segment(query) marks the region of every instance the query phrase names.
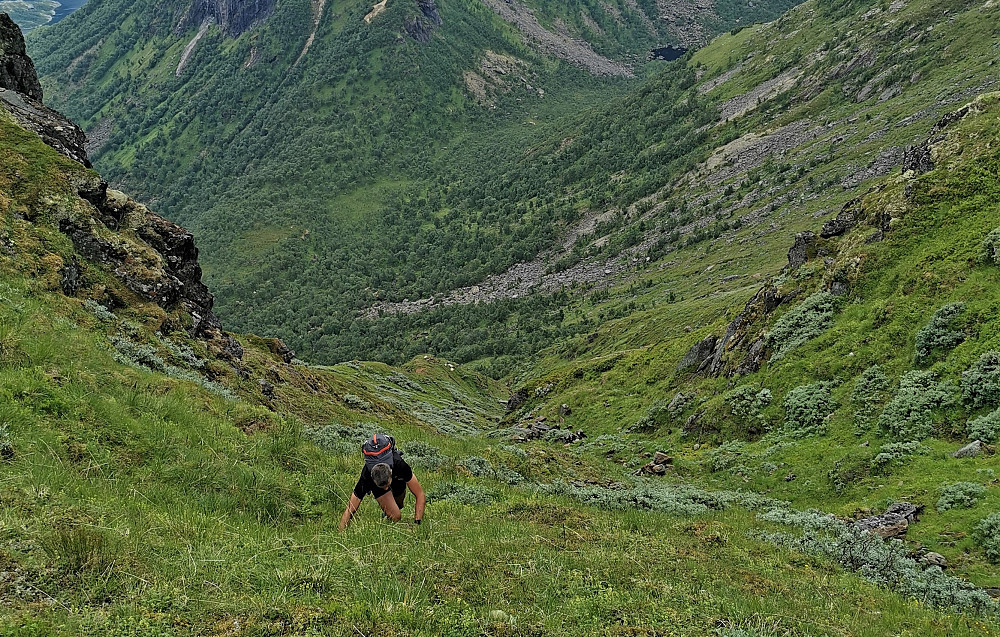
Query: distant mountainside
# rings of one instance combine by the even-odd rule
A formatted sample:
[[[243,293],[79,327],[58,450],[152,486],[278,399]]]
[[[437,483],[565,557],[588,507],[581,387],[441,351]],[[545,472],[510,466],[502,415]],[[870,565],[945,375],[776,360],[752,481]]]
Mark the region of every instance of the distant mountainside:
[[[413,299],[476,282],[550,247],[560,225],[580,215],[553,199],[526,212],[516,207],[485,212],[490,176],[516,161],[547,131],[635,85],[629,76],[652,74],[663,62],[646,63],[651,49],[674,43],[696,46],[720,30],[777,15],[789,2],[729,4],[633,2],[494,3],[471,0],[378,2],[314,1],[209,3],[94,0],[68,22],[29,38],[50,102],[84,124],[96,165],[113,181],[192,229],[203,246],[206,275],[219,297],[218,310],[234,327],[279,333],[310,359],[332,361],[363,356],[360,340],[348,333],[375,301]],[[365,357],[402,361],[413,349],[390,343]],[[510,339],[498,351],[535,351]],[[513,308],[509,311],[532,323],[537,312]]]

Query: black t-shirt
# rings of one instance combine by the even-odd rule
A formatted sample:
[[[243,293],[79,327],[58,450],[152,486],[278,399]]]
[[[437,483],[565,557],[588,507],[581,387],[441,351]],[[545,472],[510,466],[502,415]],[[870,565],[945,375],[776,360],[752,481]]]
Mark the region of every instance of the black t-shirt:
[[[363,499],[369,492],[377,499],[391,490],[396,497],[406,490],[406,483],[414,476],[411,467],[401,458],[396,458],[393,463],[392,480],[389,490],[379,488],[374,483],[371,477],[370,469],[367,465],[362,469],[360,477],[354,489],[354,495],[359,499]]]

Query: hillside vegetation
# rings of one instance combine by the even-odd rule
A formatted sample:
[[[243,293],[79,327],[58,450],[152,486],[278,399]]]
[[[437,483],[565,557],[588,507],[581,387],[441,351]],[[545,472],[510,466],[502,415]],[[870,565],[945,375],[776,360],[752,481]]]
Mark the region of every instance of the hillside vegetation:
[[[564,120],[623,94],[638,81],[600,70],[610,65],[641,77],[654,73],[665,63],[645,61],[650,48],[674,43],[695,44],[732,26],[774,17],[792,3],[787,0],[752,3],[752,7],[721,3],[709,13],[686,3],[670,3],[683,19],[659,21],[657,2],[529,2],[535,21],[548,35],[565,33],[590,53],[539,44],[511,21],[480,0],[446,0],[440,3],[390,2],[384,12],[366,23],[372,4],[345,0],[279,2],[264,22],[234,38],[212,26],[195,42],[200,26],[183,20],[190,2],[135,2],[96,0],[56,27],[35,32],[28,42],[52,105],[79,121],[89,133],[95,164],[113,182],[195,232],[203,248],[207,279],[219,298],[219,311],[234,328],[278,334],[312,360],[327,362],[356,358],[401,362],[422,351],[439,351],[467,362],[496,352],[525,355],[538,350],[509,337],[485,348],[438,341],[403,343],[387,340],[375,353],[362,312],[378,300],[415,299],[476,282],[541,252],[557,241],[560,228],[580,215],[580,207],[549,190],[542,201],[535,186],[515,196],[493,180],[538,142],[540,130],[562,128]],[[525,322],[529,334],[539,328],[548,342],[567,331],[533,318],[546,310],[518,305],[464,321],[460,317],[434,318],[430,327],[437,334],[462,334],[467,345],[470,330],[497,322]],[[675,24],[704,25],[696,43],[672,31]],[[428,330],[418,323],[374,329],[414,336]],[[436,9],[441,25],[423,15],[427,5]]]
[[[458,151],[449,136],[412,175],[379,172],[354,185],[296,191],[298,172],[206,182],[206,202],[228,207],[232,227],[204,221],[213,261],[210,272],[223,291],[219,324],[201,287],[196,250],[173,260],[162,245],[190,238],[121,193],[101,190],[98,175],[59,155],[5,114],[2,119],[0,272],[0,473],[3,477],[0,634],[537,634],[798,635],[978,635],[999,633],[1000,535],[996,442],[1000,435],[1000,148],[1000,93],[995,92],[996,6],[944,0],[837,4],[823,0],[803,4],[772,23],[737,29],[641,81],[595,79],[560,63],[551,72],[567,84],[532,133],[512,93],[483,111],[459,91],[453,121],[468,128]],[[381,521],[371,501],[343,535],[334,527],[360,465],[358,443],[377,429],[395,434],[430,496],[426,523],[418,527]],[[526,45],[513,26],[471,4],[443,5],[431,46],[448,46],[449,10],[488,16],[539,69],[554,62]],[[272,19],[232,40],[209,28],[219,47],[260,46],[283,22],[280,6]],[[350,234],[300,203],[310,197],[352,211]],[[139,138],[121,138],[97,162],[141,157]],[[278,339],[226,332],[231,317],[265,334],[289,335],[303,362]],[[255,225],[256,215],[280,215],[285,203],[302,226]],[[185,8],[150,27],[179,49],[186,39],[169,35]],[[564,109],[608,92],[622,97],[566,118]],[[268,122],[270,161],[304,155],[303,146],[274,145]],[[359,35],[370,7],[358,7],[340,33]],[[385,50],[428,51],[388,30]],[[175,157],[211,168],[218,148]],[[380,15],[404,30],[409,14],[401,5]],[[243,222],[248,230],[228,248],[215,241]],[[324,286],[298,286],[306,262]],[[334,312],[318,312],[343,292],[352,296]],[[393,95],[372,84],[368,105]],[[173,196],[193,196],[179,172]],[[448,118],[431,106],[408,116]],[[164,67],[165,96],[177,69]],[[316,249],[335,238],[344,251]]]
[[[400,369],[364,362],[321,368],[290,362],[277,342],[246,335],[229,356],[169,325],[183,324],[183,311],[154,305],[129,290],[119,275],[82,257],[54,224],[70,208],[77,222],[94,213],[75,193],[92,176],[4,118],[3,174],[19,176],[3,185],[3,303],[0,307],[3,482],[0,632],[15,635],[115,635],[582,634],[774,635],[783,634],[919,634],[980,635],[995,628],[991,603],[936,573],[910,569],[914,584],[931,587],[918,598],[966,610],[944,614],[844,571],[828,557],[783,546],[781,531],[797,515],[787,505],[746,492],[706,491],[673,477],[652,481],[621,477],[602,450],[567,449],[542,441],[512,445],[498,428],[500,386],[439,358],[421,357]],[[334,530],[339,511],[359,466],[357,444],[374,428],[394,433],[430,494],[427,522],[419,527],[385,523],[367,506],[345,535]],[[84,283],[70,296],[63,290],[67,262],[83,269]],[[143,250],[133,233],[124,229],[117,240],[124,250]],[[882,539],[858,545],[877,556]],[[65,202],[54,214],[47,202]],[[99,302],[118,298],[113,310]]]

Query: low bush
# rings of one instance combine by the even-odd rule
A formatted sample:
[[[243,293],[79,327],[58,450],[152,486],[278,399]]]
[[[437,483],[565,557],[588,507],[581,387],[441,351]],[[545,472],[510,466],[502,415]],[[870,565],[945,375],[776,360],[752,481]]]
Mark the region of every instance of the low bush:
[[[829,559],[873,582],[929,605],[984,614],[995,614],[1000,611],[1000,606],[984,591],[960,578],[947,575],[938,567],[925,568],[909,556],[907,547],[900,540],[884,540],[875,533],[857,529],[837,519],[832,515],[813,510],[803,512],[780,508],[775,508],[760,515],[763,520],[796,527],[802,531],[801,535],[782,532],[764,533],[760,537],[776,544]],[[996,514],[995,533],[997,540],[997,554],[1000,558],[1000,514]]]
[[[970,440],[980,440],[984,442],[992,442],[996,440],[1000,434],[1000,408],[987,414],[970,420],[967,425],[967,435]]]
[[[662,399],[654,402],[648,409],[646,414],[630,427],[626,430],[629,432],[642,432],[646,433],[654,431],[667,422],[673,414],[669,408],[670,402]]]
[[[914,363],[918,365],[924,365],[931,361],[934,355],[949,351],[965,340],[965,333],[955,328],[959,318],[965,309],[965,303],[951,303],[943,306],[934,313],[928,323],[917,332],[916,338]]]
[[[981,520],[974,529],[973,536],[976,541],[984,551],[988,560],[995,564],[1000,563],[1000,513],[994,513]]]
[[[764,410],[772,403],[773,395],[768,388],[758,389],[749,385],[743,385],[726,393],[723,398],[729,417],[733,423],[737,425],[741,434],[754,435],[767,431],[769,425]]]
[[[955,389],[951,384],[938,382],[932,372],[914,370],[906,373],[901,377],[898,391],[885,407],[879,417],[878,424],[881,430],[901,441],[922,440],[932,433],[935,421],[935,411],[953,405]]]
[[[716,448],[708,452],[709,467],[712,472],[716,472],[728,470],[734,467],[743,459],[745,451],[746,444],[742,442],[733,440],[735,441],[728,441]]]
[[[791,351],[809,340],[818,336],[831,325],[839,301],[838,297],[826,292],[816,292],[778,319],[767,336],[767,342],[774,351],[772,361],[780,360]]]
[[[428,501],[448,500],[467,505],[487,505],[492,503],[496,498],[495,492],[478,485],[469,485],[452,482],[442,482],[437,484],[427,492]]]
[[[907,459],[916,455],[926,455],[929,450],[917,441],[910,441],[908,442],[902,442],[890,443],[883,445],[879,448],[879,453],[873,458],[871,466],[875,473],[882,473],[893,467],[902,466]]]
[[[785,431],[794,437],[799,438],[815,435],[821,435],[826,432],[828,418],[839,407],[831,394],[829,383],[822,382],[795,387],[787,394],[782,404],[785,410]]]
[[[988,265],[1000,265],[1000,228],[996,228],[988,234],[980,245],[979,261],[983,264]]]
[[[889,379],[881,368],[876,364],[867,369],[860,375],[855,383],[851,396],[851,404],[854,411],[854,416],[856,432],[860,434],[865,431],[875,422],[880,411],[886,402],[890,385]]]
[[[959,482],[947,486],[942,489],[941,494],[936,504],[936,509],[940,512],[955,508],[970,508],[976,504],[981,497],[985,494],[986,490],[981,484],[970,482]]]
[[[410,466],[432,470],[437,470],[450,461],[446,455],[442,454],[439,448],[422,441],[410,441],[401,448],[404,454],[405,459]]]
[[[960,383],[963,401],[973,409],[988,407],[995,407],[1000,405],[1000,352],[991,350],[982,354],[978,360],[966,371],[962,375]]]

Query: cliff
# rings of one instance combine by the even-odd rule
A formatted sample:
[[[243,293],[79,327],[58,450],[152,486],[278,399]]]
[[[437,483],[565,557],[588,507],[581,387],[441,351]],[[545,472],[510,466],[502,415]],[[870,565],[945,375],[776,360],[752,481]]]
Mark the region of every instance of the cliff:
[[[122,303],[122,297],[131,292],[141,301],[153,302],[167,312],[166,321],[186,328],[191,335],[210,338],[221,337],[224,345],[230,339],[221,332],[221,325],[212,311],[215,299],[201,280],[202,272],[193,236],[185,229],[159,216],[125,194],[109,189],[107,183],[91,170],[91,164],[85,148],[86,137],[82,129],[59,113],[41,103],[42,91],[31,59],[27,56],[22,32],[5,13],[0,16],[0,113],[6,113],[13,124],[33,133],[51,148],[80,165],[60,163],[46,153],[39,155],[39,162],[65,175],[71,192],[47,193],[18,214],[42,232],[49,224],[71,240],[75,250],[62,272],[61,289],[68,295],[97,295],[114,305]],[[101,283],[102,271],[110,271],[126,289],[117,291]]]
[[[213,19],[229,37],[236,37],[247,31],[256,23],[270,15],[274,9],[275,0],[193,0],[185,20],[180,25],[185,28],[203,23],[206,19]]]

